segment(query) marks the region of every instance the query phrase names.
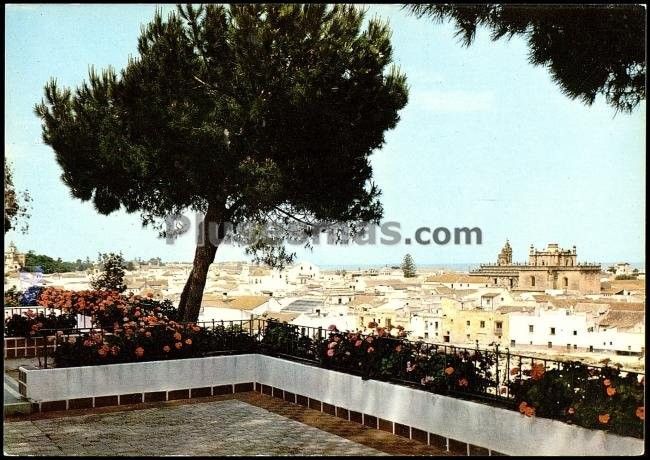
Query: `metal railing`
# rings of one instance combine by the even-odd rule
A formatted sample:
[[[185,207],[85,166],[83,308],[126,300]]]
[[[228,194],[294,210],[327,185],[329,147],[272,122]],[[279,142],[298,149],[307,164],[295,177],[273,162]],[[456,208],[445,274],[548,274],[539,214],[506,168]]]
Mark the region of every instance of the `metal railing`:
[[[26,317],[28,312],[32,312],[37,315],[41,313],[47,316],[52,313],[56,314],[58,316],[66,312],[63,310],[51,307],[45,307],[36,305],[36,306],[6,307],[4,309],[4,318],[5,322],[15,315]],[[94,317],[76,313],[77,327],[84,328],[89,328],[93,327]]]

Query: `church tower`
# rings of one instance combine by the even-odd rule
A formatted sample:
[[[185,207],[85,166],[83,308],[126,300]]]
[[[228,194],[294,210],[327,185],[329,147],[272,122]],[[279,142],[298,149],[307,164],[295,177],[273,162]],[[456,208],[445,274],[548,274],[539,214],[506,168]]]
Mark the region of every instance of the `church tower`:
[[[497,261],[497,265],[511,265],[512,263],[512,249],[510,245],[508,240],[506,240],[506,242],[499,255]]]

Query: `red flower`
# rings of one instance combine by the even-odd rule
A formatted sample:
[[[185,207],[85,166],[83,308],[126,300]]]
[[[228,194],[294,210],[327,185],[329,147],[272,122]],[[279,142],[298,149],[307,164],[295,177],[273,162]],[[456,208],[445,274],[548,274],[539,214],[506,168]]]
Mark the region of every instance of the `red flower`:
[[[191,345],[192,344],[192,340],[189,338],[185,340],[185,344],[187,345]]]
[[[362,345],[362,341],[361,340],[357,340],[355,343],[355,347],[358,347]]]
[[[614,396],[616,393],[616,389],[613,387],[609,386],[606,391],[608,396]]]
[[[468,380],[464,378],[462,378],[458,381],[458,385],[461,387],[467,387],[468,385]]]
[[[534,380],[538,380],[542,378],[545,372],[545,367],[543,363],[540,363],[533,365],[531,372],[531,378]]]
[[[335,353],[334,349],[328,349],[327,352],[327,356],[329,357],[333,357]]]
[[[446,375],[450,375],[453,374],[454,370],[454,368],[450,366],[451,367],[447,367],[444,372],[445,372]]]
[[[640,420],[644,420],[644,406],[641,406],[637,408],[635,414]]]
[[[374,348],[373,347],[369,347],[367,350],[368,353],[370,353],[374,352]]]
[[[175,344],[175,348],[177,349],[181,349],[182,347],[182,343],[180,342],[176,342]]]
[[[137,347],[135,350],[135,355],[138,357],[142,357],[144,354],[144,349],[141,347]]]
[[[603,382],[604,387],[605,386],[609,386],[611,385],[611,381],[609,379],[605,379]]]
[[[610,415],[608,414],[601,414],[599,415],[598,416],[598,421],[602,424],[606,424],[608,423],[610,419]]]

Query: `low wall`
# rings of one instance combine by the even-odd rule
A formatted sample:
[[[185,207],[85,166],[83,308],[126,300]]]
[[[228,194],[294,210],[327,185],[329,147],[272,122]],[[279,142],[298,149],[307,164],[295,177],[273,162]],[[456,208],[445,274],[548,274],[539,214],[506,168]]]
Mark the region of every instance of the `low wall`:
[[[14,338],[10,337],[4,337],[4,360],[9,359],[42,356],[43,352],[43,344],[45,339],[42,337],[31,338],[19,337]],[[48,353],[53,352],[54,350],[54,344],[48,346]]]
[[[466,450],[466,454],[547,455],[639,455],[643,453],[643,440],[615,435],[598,430],[591,430],[548,419],[524,416],[517,412],[374,380],[364,380],[356,376],[277,358],[256,354],[56,369],[20,369],[19,385],[21,393],[39,406],[39,410],[66,409],[106,405],[109,397],[116,404],[175,399],[252,390],[258,391],[372,427],[427,443],[440,445],[450,450]]]
[[[415,429],[511,455],[638,455],[643,453],[643,440],[613,435],[600,430],[592,430],[545,418],[524,416],[518,412],[374,380],[364,380],[360,377],[261,355],[258,359],[257,381],[286,391],[302,394],[325,403],[386,420]]]
[[[105,365],[31,370],[23,367],[19,368],[19,388],[22,395],[34,402],[55,401],[94,397],[180,390],[255,382],[258,355],[249,354],[223,357],[213,357]]]

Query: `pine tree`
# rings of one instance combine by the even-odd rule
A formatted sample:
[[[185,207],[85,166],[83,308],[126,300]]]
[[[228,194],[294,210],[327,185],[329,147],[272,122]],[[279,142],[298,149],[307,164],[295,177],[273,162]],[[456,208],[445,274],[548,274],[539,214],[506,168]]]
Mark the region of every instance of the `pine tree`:
[[[406,254],[401,265],[402,272],[405,278],[411,278],[416,276],[416,268],[412,257],[410,254]]]
[[[631,112],[646,96],[646,8],[643,4],[595,5],[571,4],[561,5],[504,4],[409,4],[403,6],[418,17],[427,16],[437,21],[451,20],[456,26],[456,33],[463,41],[464,45],[469,46],[475,38],[478,26],[483,26],[490,30],[492,40],[518,35],[525,39],[529,48],[529,60],[531,64],[546,67],[564,94],[571,98],[578,98],[588,105],[592,104],[598,94],[603,95],[608,103],[618,111]]]
[[[92,202],[99,213],[109,214],[123,207],[128,213],[140,212],[144,223],[162,227],[165,217],[189,211],[205,213],[205,222],[196,231],[203,243],[197,244],[192,270],[180,298],[179,314],[183,321],[197,321],[209,266],[214,260],[220,240],[214,237],[214,224],[277,226],[280,238],[243,243],[254,257],[277,266],[292,260],[295,254],[286,251],[282,242],[293,235],[310,237],[321,224],[343,223],[355,229],[365,222],[378,223],[383,214],[379,188],[372,181],[371,153],[385,144],[384,132],[395,127],[408,97],[406,77],[393,65],[389,26],[376,18],[370,19],[363,31],[364,12],[351,5],[301,4],[234,4],[230,5],[181,6],[165,20],[159,12],[141,31],[137,56],[119,73],[110,68],[100,73],[91,68],[88,80],[75,91],[59,87],[54,79],[45,86],[45,98],[34,110],[43,122],[43,141],[53,148],[73,197]]]
[[[96,277],[92,279],[91,284],[92,288],[98,290],[104,290],[122,292],[126,291],[126,286],[124,283],[124,278],[126,265],[122,254],[108,253],[110,254],[100,254],[98,260],[102,271],[103,272]]]

